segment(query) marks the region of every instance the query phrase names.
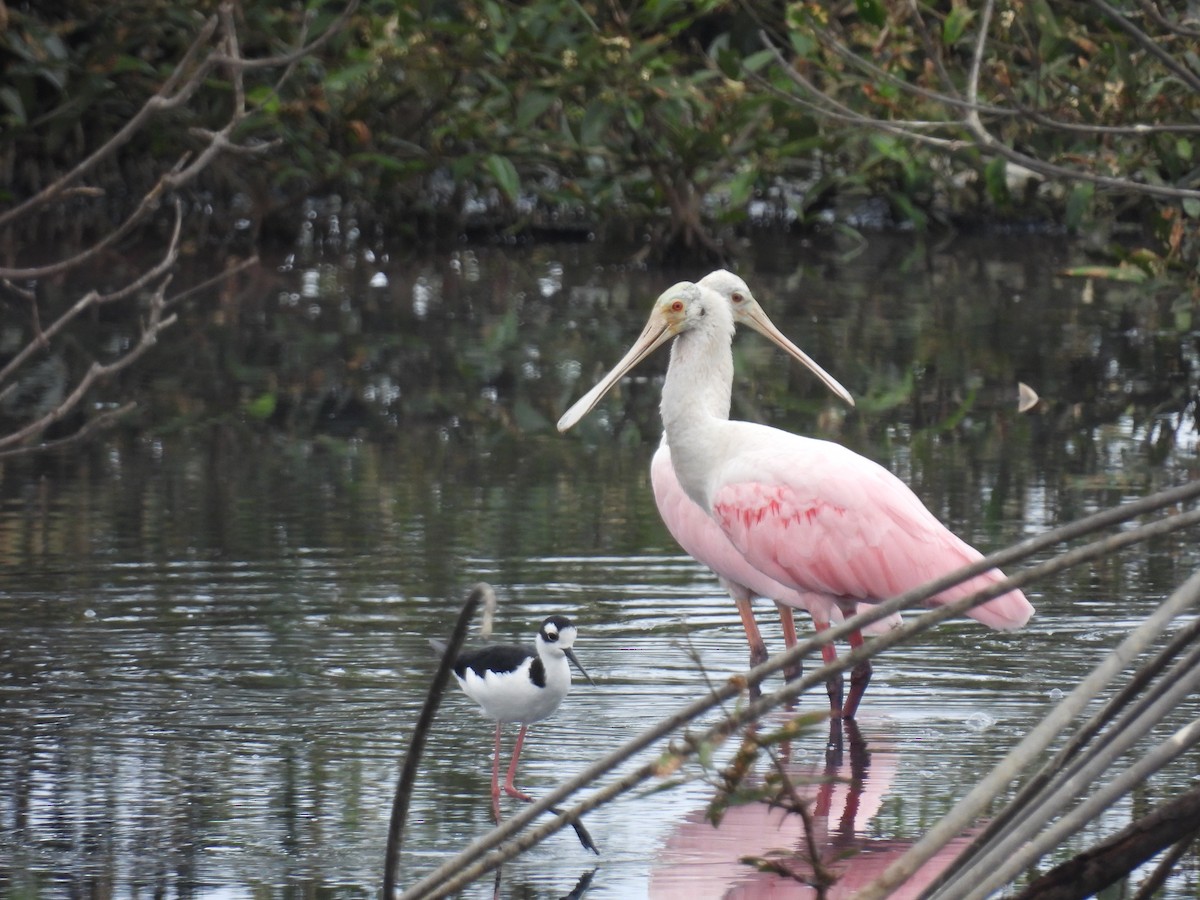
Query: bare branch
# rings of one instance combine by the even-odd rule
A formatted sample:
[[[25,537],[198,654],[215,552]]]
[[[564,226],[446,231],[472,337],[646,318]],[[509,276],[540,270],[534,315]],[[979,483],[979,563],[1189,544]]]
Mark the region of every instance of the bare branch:
[[[147,192],[134,210],[122,223],[99,240],[67,259],[43,266],[27,268],[16,268],[0,267],[0,278],[13,279],[37,279],[59,274],[74,268],[96,256],[102,251],[118,243],[155,210],[159,207],[160,201],[169,185],[168,180],[175,170],[170,173],[164,174],[154,186]],[[180,168],[185,160],[181,159],[175,169]]]
[[[209,288],[259,264],[260,257],[256,254],[246,259],[241,261],[215,276],[198,283],[168,298],[164,302],[165,306],[169,308],[181,302],[185,299]]]
[[[6,381],[37,352],[42,349],[82,313],[92,307],[121,300],[142,289],[152,281],[164,275],[178,260],[178,247],[182,224],[182,207],[177,201],[175,205],[176,214],[174,230],[166,251],[160,261],[124,288],[106,295],[94,290],[88,292],[43,331],[36,319],[37,305],[33,306],[34,322],[34,336],[25,347],[10,359],[0,371],[0,385]]]
[[[214,61],[221,64],[234,64],[244,70],[274,68],[293,64],[321,47],[339,31],[358,8],[361,0],[350,0],[343,11],[333,20],[325,31],[311,42],[303,45],[288,53],[276,56],[253,59],[227,57],[219,54],[214,57]]]
[[[76,409],[87,393],[95,384],[112,376],[126,368],[138,359],[155,344],[159,333],[177,321],[177,315],[161,317],[161,301],[153,307],[150,321],[144,326],[140,339],[128,352],[106,365],[94,362],[69,395],[56,407],[38,419],[15,431],[0,438],[0,455],[14,455],[13,449],[32,439]],[[34,452],[37,447],[24,447],[22,452]]]
[[[1141,136],[1159,133],[1200,133],[1200,123],[1177,123],[1117,125],[1099,125],[1065,122],[1052,118],[1037,110],[1015,103],[1005,106],[989,103],[977,98],[974,103],[957,93],[946,91],[935,91],[899,77],[856,52],[826,32],[821,32],[816,36],[843,60],[871,77],[875,83],[885,83],[913,96],[954,109],[977,112],[994,118],[1023,119],[1043,127],[1066,132],[1111,135],[1132,135]],[[940,59],[930,46],[926,46],[926,55],[937,60],[939,71],[944,71]],[[922,18],[918,15],[916,19],[924,36],[925,32]],[[945,126],[958,126],[958,120],[941,122]],[[950,86],[949,76],[942,80]],[[863,117],[869,121],[879,121],[869,117]],[[819,90],[814,86],[810,85],[812,90]]]
[[[96,415],[69,436],[26,446],[9,449],[0,449],[0,460],[12,458],[33,453],[39,453],[51,450],[58,450],[82,443],[96,434],[113,426],[117,421],[136,409],[138,404],[134,401],[129,401],[114,409],[104,411]]]
[[[1018,164],[1041,176],[1070,181],[1091,183],[1106,189],[1130,192],[1171,200],[1200,199],[1200,190],[1155,184],[1104,174],[1087,169],[1064,166],[1022,153],[995,137],[982,121],[981,113],[1009,116],[1030,115],[1026,112],[980,103],[980,83],[983,59],[994,9],[994,0],[984,4],[968,76],[966,97],[960,98],[908,87],[915,93],[963,111],[962,120],[912,121],[881,119],[858,112],[820,89],[788,62],[780,49],[765,32],[760,32],[760,40],[773,53],[780,70],[804,92],[798,96],[781,91],[762,78],[755,76],[765,88],[816,114],[832,120],[861,126],[947,151],[975,148]],[[969,140],[939,137],[929,132],[963,129],[971,136]],[[887,73],[870,63],[856,59],[856,64],[878,77],[887,77]],[[850,50],[828,37],[827,41],[840,55],[855,56]],[[1132,133],[1149,133],[1167,128],[1152,126],[1132,126]],[[1176,126],[1177,130],[1193,130],[1196,126]],[[1040,116],[1042,123],[1050,122],[1048,117]]]
[[[965,149],[973,145],[969,141],[941,138],[925,133],[925,129],[934,130],[956,127],[956,123],[941,121],[930,121],[918,122],[875,119],[858,112],[830,97],[819,89],[787,62],[778,47],[763,33],[761,37],[764,43],[772,52],[785,75],[816,100],[812,100],[783,92],[762,78],[755,77],[764,88],[781,97],[827,118],[850,124],[868,126],[881,131],[947,150]]]
[[[197,65],[195,61],[202,47],[210,41],[217,27],[217,16],[210,16],[180,62],[160,88],[125,125],[104,144],[75,167],[38,193],[0,215],[0,229],[61,197],[69,186],[89,173],[131,139],[154,116],[163,110],[175,108],[188,101],[215,64],[211,55]],[[190,70],[190,74],[184,81],[184,73]]]
[[[37,352],[41,350],[71,322],[87,309],[128,297],[158,278],[162,280],[151,299],[148,318],[142,326],[140,339],[131,349],[106,365],[94,361],[70,393],[53,409],[22,427],[0,438],[0,458],[47,449],[50,445],[29,445],[31,441],[78,408],[89,390],[97,383],[113,376],[138,360],[156,343],[158,335],[177,320],[176,314],[165,315],[164,293],[172,278],[168,273],[177,260],[182,226],[182,207],[177,199],[175,203],[175,226],[163,259],[124,288],[106,295],[93,290],[88,292],[44,331],[35,325],[35,335],[26,345],[0,372],[0,384],[8,379]],[[52,445],[80,440],[94,431],[86,425],[72,437]]]
[[[1103,0],[1090,0],[1091,5],[1099,10],[1133,38],[1135,42],[1153,56],[1169,71],[1177,77],[1194,92],[1200,93],[1200,78],[1180,63],[1119,11]]]
[[[1170,20],[1166,18],[1156,4],[1150,0],[1140,0],[1140,4],[1144,12],[1157,24],[1165,30],[1173,34],[1190,38],[1200,38],[1200,29],[1192,28]]]
[[[238,99],[230,125],[242,122],[247,114],[241,76],[244,71],[290,65],[319,48],[336,34],[358,7],[360,0],[350,0],[345,9],[318,38],[285,55],[252,60],[240,56],[232,14],[232,4],[223,3],[219,13],[208,18],[181,60],[159,89],[125,125],[104,144],[75,167],[38,193],[0,215],[0,229],[46,205],[67,196],[68,189],[95,194],[98,189],[86,187],[72,187],[73,183],[84,177],[131,139],[154,115],[186,104],[216,66],[225,66],[230,69]],[[221,23],[225,25],[221,41],[226,51],[215,50],[197,62],[203,47],[209,44]],[[41,277],[49,272],[43,267],[15,277]],[[218,149],[226,149],[233,144],[222,144]],[[232,128],[221,129],[228,136]]]
[[[746,684],[757,684],[801,659],[827,640],[842,640],[849,632],[898,610],[908,608],[972,575],[1026,558],[1044,548],[1200,496],[1200,482],[1193,482],[1096,514],[1026,540],[837,625],[725,683],[710,696],[696,700],[675,715],[661,721],[515,815],[427,875],[403,894],[403,898],[446,896],[569,824],[586,812],[627,793],[643,781],[663,775],[665,755],[604,786],[553,820],[513,839],[540,814],[586,788],[656,742],[739,693]],[[1194,511],[1163,518],[1095,541],[1023,570],[994,588],[928,612],[830,664],[740,707],[683,747],[670,747],[671,763],[679,764],[705,741],[716,741],[850,667],[987,599],[1069,567],[1110,554],[1120,548],[1200,522],[1200,512]],[[1122,663],[1123,658],[1150,639],[1192,595],[1182,589],[1123,643],[1121,656],[1110,655],[1038,728],[1039,740],[1059,728],[1059,721],[1071,715],[1071,704],[1086,703]],[[962,831],[959,821],[937,824],[938,841]],[[1011,780],[1011,776],[1000,770],[989,778]],[[924,856],[932,841],[924,839],[918,844]],[[910,852],[902,862],[913,862],[917,854]],[[897,876],[894,866],[887,874]]]
[[[69,436],[37,444],[47,429],[79,411],[90,390],[137,362],[156,343],[158,335],[177,321],[168,308],[257,262],[257,256],[167,300],[163,299],[178,260],[183,220],[179,191],[199,177],[223,154],[253,156],[266,153],[279,144],[276,140],[241,144],[234,140],[235,131],[257,108],[247,102],[245,71],[285,65],[290,73],[297,62],[331,39],[357,10],[360,0],[349,0],[338,17],[315,39],[309,40],[307,19],[295,49],[281,56],[249,61],[242,56],[234,4],[224,0],[214,15],[207,17],[177,64],[154,93],[113,136],[53,183],[0,215],[0,228],[8,228],[54,203],[78,196],[103,196],[104,191],[83,182],[157,116],[188,104],[216,69],[223,69],[233,93],[232,108],[219,129],[193,128],[188,132],[197,139],[198,148],[179,157],[155,182],[118,225],[78,252],[50,264],[28,267],[0,267],[0,283],[28,306],[30,335],[24,346],[0,368],[0,396],[11,394],[17,387],[16,375],[38,355],[53,347],[86,311],[129,298],[149,288],[154,288],[137,342],[106,363],[94,359],[55,407],[0,438],[0,458],[62,446],[84,440],[124,415],[136,405],[126,402],[92,416]],[[174,207],[174,227],[162,257],[125,286],[107,293],[88,290],[44,328],[37,292],[24,284],[75,269],[124,240],[159,211],[168,196]]]

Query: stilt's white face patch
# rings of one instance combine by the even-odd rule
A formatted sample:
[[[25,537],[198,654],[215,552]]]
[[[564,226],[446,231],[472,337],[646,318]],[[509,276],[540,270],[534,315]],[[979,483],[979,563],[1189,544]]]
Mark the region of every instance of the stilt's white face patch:
[[[575,626],[569,619],[563,616],[552,616],[544,620],[538,632],[538,643],[559,652],[569,650],[573,645],[576,639],[577,633]]]

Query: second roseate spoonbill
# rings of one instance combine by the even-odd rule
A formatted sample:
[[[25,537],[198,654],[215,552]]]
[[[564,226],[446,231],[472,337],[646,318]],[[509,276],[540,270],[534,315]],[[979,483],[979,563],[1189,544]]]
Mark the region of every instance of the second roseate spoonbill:
[[[798,591],[773,580],[749,564],[705,511],[687,496],[674,473],[669,446],[664,437],[651,462],[651,480],[658,510],[670,533],[685,551],[712,570],[734,600],[751,648],[751,666],[762,663],[768,655],[752,611],[752,598],[758,595],[776,602],[787,648],[797,642],[792,610],[797,607],[808,611],[818,632],[843,619],[840,607],[824,593]],[[744,280],[727,270],[717,270],[700,280],[700,286],[712,289],[728,303],[736,324],[746,325],[767,337],[815,373],[837,395],[853,406],[853,399],[842,386],[776,328],[759,305]],[[842,707],[842,680],[839,676],[829,681],[830,704],[836,714]],[[884,630],[902,623],[898,613],[872,626],[873,630]],[[713,403],[713,414],[728,419],[728,393],[721,402]],[[832,644],[826,644],[822,651],[825,662],[832,662],[836,652]]]
[[[543,621],[537,634],[535,647],[493,644],[461,654],[455,662],[453,672],[462,690],[478,703],[487,717],[496,720],[495,743],[492,778],[492,802],[495,821],[500,822],[500,790],[499,773],[502,724],[521,722],[503,790],[511,797],[529,802],[533,799],[515,787],[514,780],[519,756],[529,725],[547,718],[558,708],[570,689],[571,681],[570,660],[590,683],[595,684],[577,659],[572,648],[578,631],[569,618],[554,614]],[[446,644],[435,640],[430,642],[439,653],[444,652]]]
[[[712,289],[682,281],[661,294],[641,335],[621,361],[558,421],[563,432],[580,420],[619,379],[660,346],[674,339],[660,407],[675,472],[686,494],[706,511],[751,566],[773,579],[796,590],[824,594],[850,615],[859,601],[880,602],[982,558],[980,553],[943,526],[903,482],[883,467],[835,443],[799,436],[772,427],[724,418],[733,376],[731,342],[735,324],[728,303]],[[1034,610],[1020,591],[1013,590],[969,611],[972,617],[994,628],[1011,629],[1025,625]],[[930,598],[929,605],[946,604],[1004,579],[1000,570],[991,570]],[[856,668],[841,715],[852,719],[866,689],[870,673]]]

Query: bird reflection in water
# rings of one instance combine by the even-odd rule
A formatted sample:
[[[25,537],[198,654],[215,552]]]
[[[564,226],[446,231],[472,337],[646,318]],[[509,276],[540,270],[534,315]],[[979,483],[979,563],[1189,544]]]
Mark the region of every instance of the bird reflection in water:
[[[869,823],[879,812],[896,775],[900,755],[890,748],[869,748],[854,721],[845,721],[845,754],[828,756],[825,765],[788,764],[788,773],[811,812],[818,867],[812,866],[809,841],[801,815],[761,801],[728,807],[716,828],[709,822],[706,808],[689,815],[668,838],[651,874],[649,896],[657,900],[765,900],[821,897],[814,885],[822,870],[833,879],[823,896],[832,900],[851,897],[870,883],[911,846],[911,842],[870,837]],[[892,900],[917,897],[971,840],[970,833],[955,839],[892,896]],[[753,860],[767,861],[775,871],[759,870]]]
[[[578,900],[586,894],[598,869],[594,867],[583,872],[574,886],[570,891],[562,896],[561,900]],[[493,894],[494,900],[499,900],[503,896],[501,892],[503,865],[496,869]]]

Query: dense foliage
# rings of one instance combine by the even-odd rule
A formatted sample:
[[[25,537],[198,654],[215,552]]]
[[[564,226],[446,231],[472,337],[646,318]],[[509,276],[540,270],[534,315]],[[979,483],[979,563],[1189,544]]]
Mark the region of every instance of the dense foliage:
[[[1200,130],[1200,28],[1183,2],[1085,0],[1054,5],[1045,0],[790,2],[644,0],[638,3],[478,0],[310,0],[306,3],[58,0],[0,6],[0,304],[6,327],[0,347],[0,455],[27,452],[50,433],[76,440],[133,409],[119,385],[88,412],[92,389],[134,365],[187,310],[168,288],[188,256],[195,281],[223,282],[221,323],[238,327],[235,281],[273,241],[303,259],[370,248],[385,255],[464,235],[602,238],[630,257],[705,263],[751,259],[743,240],[767,229],[821,231],[851,242],[873,227],[929,232],[978,226],[1078,233],[1097,254],[1068,274],[1125,281],[1179,332],[1189,331],[1200,292],[1200,177],[1192,143]],[[288,405],[268,388],[261,418],[276,418]],[[100,323],[114,323],[121,340],[102,341]]]
[[[731,226],[752,223],[930,226],[991,220],[1081,227],[1124,220],[1157,232],[1153,265],[1194,258],[1200,199],[1139,194],[1031,171],[985,145],[967,127],[965,110],[973,102],[998,147],[1061,169],[1148,185],[1197,189],[1197,23],[1185,19],[1185,4],[1127,4],[1120,13],[1104,4],[1009,0],[991,14],[974,85],[972,67],[983,16],[973,3],[861,0],[853,3],[643,2],[634,4],[423,0],[397,3],[375,0],[359,8],[348,27],[294,70],[280,89],[278,71],[249,72],[251,115],[241,135],[280,140],[281,151],[251,165],[233,156],[212,167],[202,200],[220,213],[267,223],[294,240],[297,202],[335,193],[366,219],[417,241],[471,227],[596,231],[604,222],[615,236],[652,237],[656,251],[727,256],[719,240]],[[0,31],[3,184],[12,199],[39,188],[117,130],[166,76],[214,4],[142,0],[117,6],[86,0],[10,7],[7,27]],[[97,181],[110,194],[91,214],[117,208],[152,180],[139,176],[147,156],[166,157],[194,144],[189,128],[208,127],[231,103],[229,87],[216,78],[188,104],[139,137]],[[247,57],[284,52],[305,28],[317,32],[343,4],[313,0],[308,7],[246,0],[237,10]]]

